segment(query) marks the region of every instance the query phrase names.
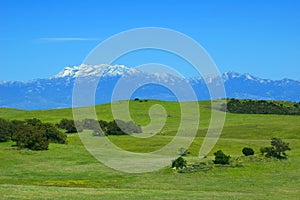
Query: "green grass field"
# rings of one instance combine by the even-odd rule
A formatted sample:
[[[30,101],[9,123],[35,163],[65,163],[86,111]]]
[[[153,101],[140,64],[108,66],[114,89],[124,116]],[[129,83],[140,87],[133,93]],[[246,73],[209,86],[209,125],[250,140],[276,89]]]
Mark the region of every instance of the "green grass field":
[[[239,166],[214,166],[211,170],[192,173],[177,173],[168,166],[155,172],[131,174],[114,170],[100,163],[86,150],[77,134],[68,135],[68,145],[50,144],[49,151],[40,151],[18,150],[12,148],[12,142],[0,143],[0,199],[149,199],[299,199],[300,193],[300,116],[231,114],[227,113],[225,125],[221,137],[206,159],[207,160],[213,159],[213,152],[222,149],[226,154],[230,154],[235,162],[240,162]],[[180,122],[180,110],[179,103],[150,100],[146,102],[130,102],[131,117],[140,125],[147,125],[150,121],[148,110],[152,105],[159,104],[164,107],[168,114],[166,125],[160,133],[150,138],[139,138],[127,136],[109,136],[110,140],[121,148],[132,152],[149,152],[157,150],[170,142],[175,134]],[[292,150],[288,152],[288,160],[264,159],[259,155],[254,156],[253,160],[244,158],[241,151],[244,146],[252,147],[258,155],[260,147],[269,146],[271,137],[279,137],[290,144]],[[8,109],[0,109],[0,118],[17,119],[38,118],[45,122],[57,123],[63,118],[72,118],[72,109],[64,109],[41,111],[28,111]],[[190,163],[198,161],[197,156],[210,121],[210,101],[199,102],[201,117],[198,133],[189,149],[193,153],[186,158]],[[96,106],[98,119],[113,120],[110,104]],[[92,134],[88,131],[82,134]],[[190,127],[186,127],[187,132]]]

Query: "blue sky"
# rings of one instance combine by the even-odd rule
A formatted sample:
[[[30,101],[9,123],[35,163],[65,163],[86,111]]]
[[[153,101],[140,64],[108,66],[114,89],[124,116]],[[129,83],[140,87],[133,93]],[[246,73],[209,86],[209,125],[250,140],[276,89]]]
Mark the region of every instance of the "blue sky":
[[[28,80],[38,78],[45,78],[56,74],[66,66],[80,65],[91,50],[102,41],[115,34],[130,29],[144,27],[161,27],[173,29],[181,32],[191,37],[203,46],[213,59],[221,72],[232,71],[251,74],[264,78],[280,79],[285,78],[300,79],[300,1],[259,1],[252,0],[236,1],[228,0],[218,1],[214,0],[206,1],[196,0],[180,1],[182,0],[120,1],[113,0],[107,1],[80,1],[54,0],[50,1],[28,0],[0,0],[0,80]],[[136,60],[126,59],[126,63],[119,63],[131,66],[138,64]],[[151,58],[144,61],[151,62]],[[144,62],[140,58],[138,62]]]

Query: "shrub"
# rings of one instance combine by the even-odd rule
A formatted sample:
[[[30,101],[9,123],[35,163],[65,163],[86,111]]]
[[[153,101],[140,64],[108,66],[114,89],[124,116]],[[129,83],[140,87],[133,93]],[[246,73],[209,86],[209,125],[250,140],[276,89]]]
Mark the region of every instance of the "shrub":
[[[34,150],[44,150],[48,149],[49,142],[54,142],[64,144],[62,143],[66,143],[67,135],[58,130],[53,124],[47,123],[42,123],[42,121],[36,118],[31,119],[27,119],[24,121],[15,120],[9,121],[0,118],[0,142],[3,141],[11,140],[16,142],[16,146],[18,146],[22,148],[26,148]]]
[[[260,150],[261,154],[262,154],[269,158],[272,157],[273,157],[274,153],[274,147],[261,147]]]
[[[254,150],[253,149],[248,147],[244,147],[242,150],[242,152],[245,156],[254,155]]]
[[[58,130],[53,124],[49,123],[43,123],[37,126],[41,130],[45,131],[46,136],[50,143],[51,142],[57,143],[61,144],[65,144],[66,143],[67,135],[64,133]]]
[[[74,120],[65,119],[65,118],[61,120],[59,124],[55,125],[59,128],[64,129],[68,132],[66,133],[71,133],[82,132],[83,130],[80,126],[76,127]]]
[[[137,125],[133,122],[132,121],[126,122],[125,122],[121,120],[117,120],[116,118],[115,122],[120,129],[127,134],[140,133],[142,132],[141,127]]]
[[[93,130],[93,134],[94,136],[115,135],[123,135],[137,133],[141,133],[142,131],[141,127],[133,122],[131,121],[127,122],[120,120],[117,119],[110,122],[109,122],[102,120],[96,121],[98,120],[90,119],[85,119],[82,121],[76,121],[77,128],[79,126],[78,125],[85,129],[92,130]],[[57,126],[61,128],[66,127],[66,125],[64,125],[70,123],[65,120],[67,119],[63,119]]]
[[[14,133],[13,137],[16,142],[17,146],[21,147],[22,148],[26,148],[34,150],[47,150],[48,148],[49,142],[45,133],[45,131],[37,129],[36,127],[29,125],[24,125],[24,127],[16,132],[17,133]]]
[[[99,122],[97,120],[91,119],[84,119],[82,122],[82,128],[90,130],[95,130],[99,129]]]
[[[230,155],[225,155],[222,150],[218,150],[218,151],[214,153],[215,157],[214,163],[217,164],[223,164],[221,165],[229,164],[230,158],[231,158]]]
[[[133,122],[125,122],[121,120],[116,119],[116,120],[106,123],[101,122],[100,126],[106,135],[123,135],[135,133],[140,133],[142,132],[141,127],[137,125]]]
[[[107,132],[108,122],[103,120],[99,120],[98,122],[101,128],[101,131],[105,133]]]
[[[35,126],[42,124],[42,121],[36,118],[31,118],[33,119],[25,119],[26,124],[30,125]]]
[[[105,134],[108,135],[125,135],[127,134],[123,131],[121,129],[118,125],[115,120],[113,121],[108,123],[105,129],[106,129],[106,130]]]
[[[280,159],[285,159],[287,158],[286,151],[291,150],[288,143],[284,142],[279,138],[272,138],[271,143],[271,147],[262,147],[260,150],[263,155],[264,153],[266,157],[274,157]]]
[[[179,157],[175,160],[172,161],[172,168],[180,169],[184,169],[182,168],[186,167],[187,163],[185,159],[181,156]]]
[[[12,133],[11,132],[11,123],[8,121],[4,119],[0,118],[0,142],[5,142],[10,140],[11,138]]]
[[[53,124],[49,123],[42,123],[42,121],[36,118],[32,118],[34,119],[26,119],[24,123],[18,122],[16,123],[19,123],[17,131],[14,132],[16,132],[19,130],[24,129],[22,128],[26,125],[29,125],[34,127],[38,130],[44,131],[46,136],[48,140],[48,142],[58,143],[62,144],[66,143],[67,135],[64,133],[58,130]]]
[[[12,135],[18,131],[19,130],[23,128],[24,125],[25,127],[25,121],[17,120],[12,120],[11,122],[10,120],[11,126],[11,134],[12,132],[11,136]],[[14,141],[13,137],[12,140]]]

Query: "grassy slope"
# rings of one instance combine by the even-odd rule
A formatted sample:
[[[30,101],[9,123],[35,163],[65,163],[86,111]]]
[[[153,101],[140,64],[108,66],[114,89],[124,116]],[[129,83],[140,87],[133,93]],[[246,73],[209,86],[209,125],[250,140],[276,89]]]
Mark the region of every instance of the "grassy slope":
[[[0,143],[0,199],[176,199],[257,199],[296,199],[300,194],[300,139],[300,116],[255,115],[227,114],[224,130],[220,139],[212,152],[221,149],[235,157],[241,155],[241,149],[245,146],[251,146],[257,153],[261,146],[268,146],[271,137],[280,137],[289,142],[292,149],[288,154],[290,159],[283,161],[248,162],[237,168],[217,167],[207,172],[178,174],[167,168],[152,173],[134,174],[129,174],[116,171],[104,166],[91,156],[82,145],[78,135],[68,135],[68,145],[51,144],[49,151],[36,152],[32,151],[19,151],[10,149],[12,143]],[[155,150],[161,147],[171,140],[171,136],[175,134],[180,118],[178,103],[153,101],[147,102],[132,102],[130,106],[135,120],[140,124],[144,125],[150,122],[148,115],[148,109],[151,105],[159,103],[166,109],[169,115],[166,126],[162,132],[154,137],[146,139],[139,139],[127,136],[109,137],[115,144],[127,150],[139,152],[147,152]],[[9,119],[22,119],[35,117],[47,122],[57,123],[61,118],[72,118],[72,111],[68,109],[41,111],[25,111],[6,109],[0,109],[0,116]],[[198,134],[190,148],[193,157],[197,155],[210,118],[209,102],[200,102],[201,120]],[[96,110],[100,119],[111,120],[110,104],[97,106]]]

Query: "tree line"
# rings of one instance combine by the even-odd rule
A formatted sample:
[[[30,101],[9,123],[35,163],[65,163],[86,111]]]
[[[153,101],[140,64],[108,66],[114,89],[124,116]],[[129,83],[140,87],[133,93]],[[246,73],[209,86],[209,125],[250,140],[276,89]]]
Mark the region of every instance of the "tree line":
[[[24,121],[18,120],[11,120],[11,121],[0,118],[0,142],[5,142],[11,140],[15,142],[17,147],[23,148],[27,148],[33,150],[47,150],[50,143],[55,143],[64,144],[66,143],[67,135],[61,131],[54,125],[50,123],[44,123],[40,120],[36,118],[30,119],[25,119]]]
[[[21,120],[8,120],[0,118],[0,142],[14,141],[16,146],[20,148],[25,148],[33,150],[47,150],[50,143],[54,143],[65,144],[67,141],[67,133],[74,133],[81,132],[85,129],[89,130],[93,130],[93,135],[96,136],[119,135],[123,135],[137,133],[142,133],[141,127],[137,125],[133,122],[125,122],[121,120],[115,120],[108,122],[103,120],[85,119],[81,121],[76,121],[72,119],[68,119],[64,118],[58,124],[44,123],[37,118]]]
[[[286,105],[282,103],[278,102],[269,101],[263,100],[256,100],[258,101],[252,100],[245,100],[233,99],[229,99],[229,100],[226,105],[224,103],[222,110],[227,111],[233,113],[255,114],[269,114],[290,115],[300,115],[300,102],[298,103],[291,103],[290,105]]]
[[[142,131],[141,127],[133,122],[131,121],[127,122],[120,120],[116,119],[108,122],[103,120],[87,119],[85,119],[81,121],[76,121],[68,119],[62,119],[56,126],[59,128],[64,129],[69,133],[82,132],[84,129],[89,130],[93,130],[93,135],[96,136],[120,135],[124,135],[136,133],[141,133]]]

